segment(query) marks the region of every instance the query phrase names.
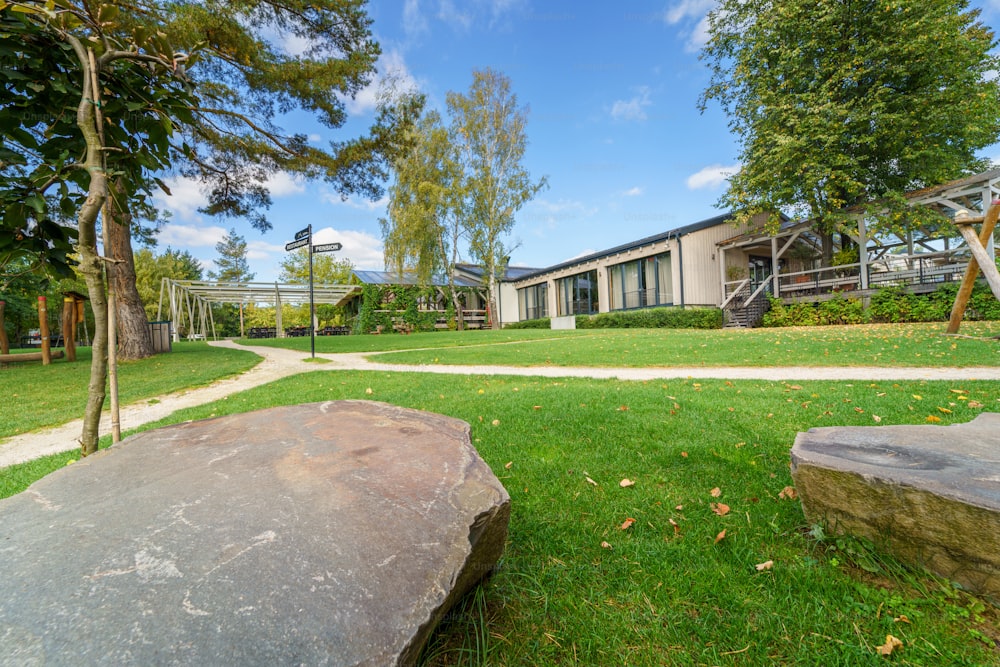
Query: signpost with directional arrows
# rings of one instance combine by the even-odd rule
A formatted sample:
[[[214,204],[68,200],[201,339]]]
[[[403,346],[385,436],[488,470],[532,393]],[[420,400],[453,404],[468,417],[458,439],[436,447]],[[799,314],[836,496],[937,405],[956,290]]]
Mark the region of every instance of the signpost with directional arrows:
[[[342,246],[340,243],[331,243],[312,246],[312,228],[311,224],[295,234],[294,241],[285,244],[286,251],[291,251],[304,246],[308,246],[309,282],[309,295],[310,299],[309,310],[309,324],[311,347],[311,356],[315,359],[315,313],[313,284],[314,280],[313,271],[313,253],[331,252],[340,250]]]

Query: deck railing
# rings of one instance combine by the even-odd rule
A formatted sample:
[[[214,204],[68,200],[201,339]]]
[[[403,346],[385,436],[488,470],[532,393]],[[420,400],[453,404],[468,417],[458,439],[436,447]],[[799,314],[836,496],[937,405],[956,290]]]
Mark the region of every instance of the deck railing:
[[[961,281],[968,262],[967,256],[963,256],[961,252],[947,251],[910,255],[894,255],[871,261],[866,266],[868,290],[888,286],[905,286],[928,285]],[[861,272],[863,266],[859,263],[782,274],[778,275],[779,285],[779,295],[783,297],[805,297],[862,289]]]

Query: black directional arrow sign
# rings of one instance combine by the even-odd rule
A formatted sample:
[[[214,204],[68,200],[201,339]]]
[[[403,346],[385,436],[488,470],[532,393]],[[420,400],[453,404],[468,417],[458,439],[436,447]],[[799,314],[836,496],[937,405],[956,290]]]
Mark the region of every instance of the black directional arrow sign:
[[[296,233],[294,237],[296,241],[308,238],[311,236],[311,225],[305,229],[301,230]]]
[[[306,246],[309,242],[309,238],[303,238],[301,239],[287,243],[285,246],[286,251],[290,251],[300,247]]]
[[[339,251],[342,247],[342,243],[330,243],[326,244],[314,245],[312,249],[314,253],[318,253],[335,251]]]

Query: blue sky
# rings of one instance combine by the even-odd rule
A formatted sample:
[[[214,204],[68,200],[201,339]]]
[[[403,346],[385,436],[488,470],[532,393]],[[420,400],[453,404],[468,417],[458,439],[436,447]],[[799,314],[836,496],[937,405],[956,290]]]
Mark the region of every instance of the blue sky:
[[[429,106],[443,111],[447,92],[467,92],[474,70],[489,67],[507,74],[520,104],[528,107],[528,147],[524,163],[535,179],[546,175],[550,186],[520,211],[510,240],[518,244],[510,263],[540,268],[720,214],[715,204],[724,189],[724,176],[737,168],[737,146],[717,105],[700,114],[696,103],[708,80],[708,67],[697,58],[705,37],[705,17],[715,0],[693,0],[608,2],[544,0],[372,0],[367,9],[383,53],[379,64],[380,76],[388,73],[426,94]],[[241,220],[214,219],[196,212],[204,200],[195,184],[171,178],[173,197],[158,196],[158,205],[172,214],[159,236],[159,246],[188,250],[210,270],[216,253],[214,247],[231,226],[247,239],[251,269],[259,281],[275,281],[286,242],[309,223],[313,226],[316,242],[341,242],[344,248],[336,256],[350,258],[358,269],[383,269],[379,218],[385,214],[385,201],[344,200],[323,182],[301,182],[281,174],[270,183],[274,204],[268,214],[274,228],[263,235]],[[377,83],[347,104],[353,120],[336,134],[304,117],[288,118],[286,127],[321,142],[354,136],[372,121]],[[996,29],[1000,22],[1000,0],[971,3],[983,9],[985,22]],[[1000,158],[1000,148],[992,147],[984,155]]]

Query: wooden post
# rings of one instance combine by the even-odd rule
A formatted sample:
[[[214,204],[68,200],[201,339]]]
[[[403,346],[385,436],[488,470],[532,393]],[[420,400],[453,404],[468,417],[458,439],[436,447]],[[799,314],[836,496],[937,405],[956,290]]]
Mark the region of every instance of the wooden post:
[[[979,243],[979,239],[974,230],[970,225],[959,225],[959,230],[966,241],[974,257],[978,260],[979,268],[982,272],[994,295],[1000,301],[1000,275],[995,264],[983,246]]]
[[[42,361],[43,365],[47,365],[51,363],[49,331],[47,313],[46,296],[38,296],[38,310]]]
[[[976,257],[971,257],[953,307],[946,333],[953,334],[958,332],[979,272],[979,263]],[[989,209],[984,219],[979,238],[980,243],[984,245],[992,238],[993,232],[1000,215],[1000,202],[995,202]]]
[[[6,301],[0,300],[0,354],[9,354],[9,343],[5,328],[4,318],[5,302]]]
[[[67,361],[76,361],[75,342],[76,325],[77,317],[75,301],[74,297],[64,297],[62,317],[61,325]]]

